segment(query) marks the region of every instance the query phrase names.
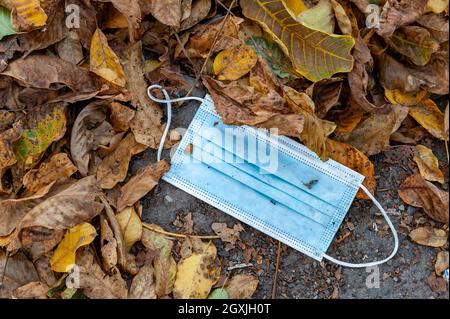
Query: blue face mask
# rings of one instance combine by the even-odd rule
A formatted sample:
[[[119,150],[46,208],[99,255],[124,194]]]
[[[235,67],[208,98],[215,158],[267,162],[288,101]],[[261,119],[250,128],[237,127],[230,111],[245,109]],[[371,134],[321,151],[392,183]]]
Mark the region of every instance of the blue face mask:
[[[162,179],[255,228],[319,261],[325,258],[338,264],[349,267],[368,267],[381,264],[394,257],[398,249],[398,238],[394,227],[382,207],[362,184],[365,177],[332,160],[325,162],[304,146],[288,138],[279,136],[268,131],[246,126],[230,126],[223,123],[214,108],[214,104],[208,95],[205,99],[193,98],[186,98],[171,100],[164,89],[165,100],[159,100],[150,93],[152,89],[161,87],[153,86],[148,89],[149,97],[154,101],[167,104],[169,118],[158,153],[159,161],[170,124],[171,112],[171,103],[190,99],[199,100],[202,104],[174,154],[170,171]],[[394,251],[387,259],[370,263],[356,264],[339,261],[325,254],[360,188],[364,190],[384,215],[394,235],[395,243]]]

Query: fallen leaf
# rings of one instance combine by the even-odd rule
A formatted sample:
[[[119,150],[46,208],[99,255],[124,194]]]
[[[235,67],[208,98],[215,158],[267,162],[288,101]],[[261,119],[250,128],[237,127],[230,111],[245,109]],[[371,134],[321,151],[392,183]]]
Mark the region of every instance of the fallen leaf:
[[[0,40],[4,38],[6,36],[16,34],[16,30],[13,26],[11,20],[11,15],[10,11],[3,7],[0,7]]]
[[[32,262],[28,260],[24,253],[19,251],[19,252],[13,255],[8,257],[2,278],[2,285],[0,285],[0,298],[11,298],[14,290],[29,283],[34,282],[38,282],[39,278],[35,268]],[[2,255],[6,256],[0,248],[0,263],[1,265]]]
[[[45,12],[41,6],[39,0],[0,0],[0,5],[4,6],[12,11],[11,18],[12,23],[17,30],[24,31],[29,31],[33,29],[41,27],[46,25],[47,20],[47,16]]]
[[[207,299],[214,282],[211,275],[213,271],[213,264],[217,254],[216,248],[211,242],[204,245],[203,251],[200,253],[194,253],[190,256],[180,261],[178,265],[178,270],[174,286],[174,290],[173,293],[175,298],[180,299]]]
[[[166,25],[176,27],[180,27],[182,16],[181,6],[182,0],[152,0],[150,5],[151,13],[154,17],[162,23]]]
[[[68,272],[75,264],[76,256],[76,252],[80,247],[88,245],[92,242],[97,235],[95,228],[89,223],[83,223],[68,230],[62,240],[59,244],[53,255],[52,259],[50,261],[51,269],[56,272]]]
[[[421,101],[418,105],[410,106],[410,110],[409,114],[431,134],[435,137],[443,140],[448,141],[449,137],[445,132],[445,123],[444,115],[439,109],[435,103],[431,99],[427,99]]]
[[[122,104],[118,102],[112,102],[110,107],[111,111],[111,123],[115,130],[115,131],[122,132],[126,132],[128,131],[130,127],[130,123],[134,117],[135,115],[135,111]]]
[[[245,16],[261,24],[266,31],[271,34],[287,55],[289,55],[297,71],[308,79],[314,82],[330,77],[334,74],[344,72],[350,72],[353,67],[353,58],[350,53],[355,43],[354,39],[350,36],[342,35],[331,35],[321,31],[313,30],[303,25],[292,18],[281,1],[242,0],[241,5]],[[309,67],[314,64],[314,68]]]
[[[137,201],[143,197],[149,192],[158,184],[161,177],[164,174],[169,170],[169,165],[167,161],[163,160],[155,164],[141,169],[140,169],[135,176],[132,177],[121,189],[119,197],[117,203],[117,209],[120,211],[126,207],[134,205]]]
[[[352,24],[345,10],[341,4],[337,1],[335,0],[331,0],[331,2],[337,22],[342,33],[343,34],[348,35],[352,35],[353,31]]]
[[[426,12],[442,13],[442,11],[443,13],[446,9],[448,13],[449,1],[447,0],[428,0],[428,2],[426,8]]]
[[[104,269],[108,272],[117,265],[118,260],[117,245],[117,241],[114,237],[114,234],[109,225],[107,219],[102,216],[101,217],[100,225],[101,229],[101,253]]]
[[[131,207],[126,208],[116,215],[117,221],[119,224],[124,240],[127,251],[129,251],[136,242],[141,240],[142,236],[142,223],[134,208]]]
[[[435,272],[437,275],[441,275],[445,270],[449,268],[449,252],[447,251],[442,251],[438,253],[435,265]]]
[[[215,289],[209,294],[208,299],[229,299],[229,296],[226,290],[222,288],[219,288]]]
[[[258,285],[259,281],[255,276],[244,274],[240,274],[233,276],[225,287],[230,299],[250,299],[255,292]]]
[[[94,34],[91,41],[90,54],[90,71],[98,75],[108,81],[112,83],[121,87],[124,87],[126,83],[125,74],[120,63],[119,59],[112,49],[109,47],[108,42],[106,37],[100,29],[97,29]]]
[[[180,28],[182,30],[186,30],[192,27],[208,16],[209,13],[211,9],[211,0],[195,0],[192,2],[191,13],[188,18],[182,20],[182,22]]]
[[[295,19],[305,26],[311,29],[321,31],[330,34],[334,33],[335,21],[332,6],[330,0],[322,0],[313,7],[302,12]]]
[[[433,291],[437,293],[442,293],[447,291],[447,284],[445,280],[441,277],[437,277],[435,273],[432,273],[427,279],[427,283],[431,289]]]
[[[41,282],[32,282],[23,286],[16,288],[14,292],[13,293],[13,297],[19,299],[47,299],[47,293],[49,289],[49,287],[43,283]]]
[[[219,236],[220,236],[222,241],[230,243],[235,246],[237,240],[240,240],[240,232],[244,230],[244,229],[241,224],[238,223],[233,226],[233,228],[228,228],[226,223],[212,223],[211,227],[215,233]]]
[[[137,275],[133,279],[128,296],[129,299],[156,299],[157,297],[155,292],[154,271],[152,265],[144,265],[139,271]]]
[[[408,177],[401,185],[398,191],[400,198],[406,203],[411,206],[423,208],[426,214],[435,220],[441,222],[449,224],[449,217],[447,213],[449,206],[449,193],[441,190],[431,183],[426,181],[420,174],[415,174],[415,175]]]
[[[257,62],[257,58],[256,54],[252,48],[245,45],[240,46],[225,50],[219,53],[216,57],[214,61],[214,72],[218,79],[224,81],[232,81],[237,80],[249,73],[251,69],[255,66]]]
[[[439,164],[438,160],[434,154],[433,154],[432,150],[422,145],[417,145],[416,148],[418,152],[418,156],[414,156],[414,160],[418,166],[420,173],[425,180],[432,181],[436,181],[442,184],[444,183],[444,176],[442,172],[439,168]]]
[[[408,236],[415,242],[419,244],[431,247],[435,247],[437,248],[446,245],[448,239],[448,235],[445,230],[427,227],[420,227],[413,230]]]
[[[29,192],[34,193],[38,192],[38,190],[56,181],[64,181],[77,171],[77,169],[73,164],[65,153],[59,153],[54,155],[40,165],[38,169],[33,169],[26,173],[23,178],[23,185]]]
[[[18,125],[14,125],[13,127],[0,133],[0,193],[10,193],[12,187],[4,186],[3,177],[6,171],[11,167],[17,162],[13,147],[14,143],[20,138],[22,130]]]

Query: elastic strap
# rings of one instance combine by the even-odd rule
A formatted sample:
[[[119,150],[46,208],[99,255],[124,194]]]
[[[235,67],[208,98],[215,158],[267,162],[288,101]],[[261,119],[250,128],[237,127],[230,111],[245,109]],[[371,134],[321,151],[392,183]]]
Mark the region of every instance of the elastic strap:
[[[157,160],[160,161],[164,147],[165,142],[170,128],[172,117],[172,103],[187,101],[195,100],[203,103],[204,99],[196,97],[186,97],[174,99],[171,99],[168,93],[164,88],[159,85],[151,85],[147,90],[148,97],[153,101],[157,103],[163,103],[167,105],[167,121],[160,143],[158,150],[157,156]],[[152,89],[157,89],[161,90],[164,95],[165,100],[159,99],[152,94]]]
[[[360,263],[358,264],[350,263],[338,260],[328,255],[324,254],[323,257],[328,260],[338,265],[351,268],[361,268],[372,267],[383,264],[392,259],[396,254],[398,250],[399,246],[399,242],[398,235],[395,228],[386,212],[381,205],[365,186],[361,185],[360,187],[369,197],[380,211],[385,219],[393,235],[394,239],[394,247],[393,251],[389,257],[383,260],[366,263]]]

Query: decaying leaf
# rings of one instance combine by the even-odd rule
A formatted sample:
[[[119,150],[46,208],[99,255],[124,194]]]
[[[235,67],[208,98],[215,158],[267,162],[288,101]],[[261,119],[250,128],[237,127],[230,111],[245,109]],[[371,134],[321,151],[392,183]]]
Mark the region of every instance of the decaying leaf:
[[[6,268],[4,268],[2,279],[2,285],[0,285],[0,298],[11,298],[14,290],[29,283],[34,282],[38,282],[39,278],[33,263],[29,260],[27,258],[23,252],[19,252],[9,257],[6,263]],[[0,248],[0,264],[2,263],[1,260],[7,256]]]
[[[125,207],[134,205],[138,200],[144,196],[154,188],[158,183],[162,175],[169,170],[169,165],[167,161],[163,160],[155,164],[142,169],[125,184],[121,189],[119,197],[117,203],[117,209],[120,211],[124,209]]]
[[[406,203],[415,207],[423,208],[425,212],[434,220],[448,224],[449,220],[448,210],[449,208],[449,193],[439,189],[433,184],[427,181],[419,174],[415,174],[415,175],[408,177],[401,185],[398,191],[400,198]]]
[[[47,16],[45,12],[41,6],[39,0],[0,0],[0,5],[12,10],[11,18],[13,26],[17,29],[21,31],[29,31],[33,29],[45,26],[47,21]]]
[[[432,150],[422,145],[417,145],[416,148],[418,152],[418,156],[414,156],[414,160],[418,166],[420,173],[425,180],[432,181],[436,181],[442,184],[444,183],[444,176],[442,172],[439,168],[439,164],[438,160],[434,154],[433,154]]]
[[[246,74],[256,65],[257,61],[257,57],[253,49],[248,46],[242,45],[234,48],[225,50],[219,53],[216,57],[214,63],[214,72],[218,78],[218,79],[223,81],[225,80],[232,81],[237,80]]]
[[[216,234],[221,237],[222,241],[230,243],[235,246],[236,241],[240,239],[240,232],[244,230],[244,228],[238,223],[233,226],[233,228],[228,228],[226,223],[214,223],[210,226]]]
[[[303,25],[292,18],[281,1],[263,0],[244,0],[240,2],[245,16],[261,24],[267,33],[271,34],[284,51],[291,59],[296,70],[311,81],[316,82],[322,79],[330,77],[335,73],[346,72],[350,72],[353,67],[353,58],[350,53],[355,43],[354,39],[350,36],[332,35],[321,31],[313,30]]]
[[[179,27],[181,22],[182,16],[182,0],[152,0],[151,2],[150,9],[153,16],[161,22],[169,26]]]
[[[139,271],[137,275],[134,278],[131,285],[128,297],[130,299],[156,299],[155,287],[154,276],[154,271],[152,265],[144,265]]]
[[[111,229],[108,223],[107,219],[102,216],[101,217],[101,253],[104,269],[108,272],[117,265],[118,260],[117,245],[117,241],[114,237],[113,231]]]
[[[446,245],[448,239],[448,235],[445,230],[427,227],[421,227],[412,231],[409,236],[413,241],[421,245],[433,247],[441,247]]]
[[[259,281],[255,276],[243,274],[239,274],[232,277],[228,283],[225,288],[231,300],[232,299],[250,299],[256,290],[258,285]]]
[[[435,137],[443,140],[448,141],[449,137],[445,130],[445,123],[444,115],[439,109],[436,105],[431,99],[426,99],[428,100],[423,100],[418,104],[414,106],[410,106],[410,110],[409,114],[431,134]]]
[[[178,270],[174,286],[174,289],[173,293],[175,298],[188,299],[206,299],[210,292],[212,286],[214,282],[212,276],[214,274],[213,265],[217,252],[216,247],[210,242],[208,243],[204,243],[203,251],[199,253],[195,252],[190,256],[180,261],[178,265]]]
[[[137,241],[141,240],[142,234],[142,223],[134,208],[131,207],[126,208],[116,215],[117,221],[121,229],[125,243],[126,249],[129,250]]]
[[[88,245],[92,242],[97,235],[95,228],[89,223],[83,223],[68,230],[65,235],[63,239],[59,244],[55,251],[51,260],[50,261],[51,269],[56,272],[67,272],[75,265],[76,257],[76,252],[80,247]]]

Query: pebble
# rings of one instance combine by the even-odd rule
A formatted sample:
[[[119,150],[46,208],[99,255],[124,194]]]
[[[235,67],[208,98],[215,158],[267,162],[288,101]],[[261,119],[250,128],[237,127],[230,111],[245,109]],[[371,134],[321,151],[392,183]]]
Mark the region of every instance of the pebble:
[[[404,211],[405,210],[405,206],[403,204],[399,206],[399,210]]]

